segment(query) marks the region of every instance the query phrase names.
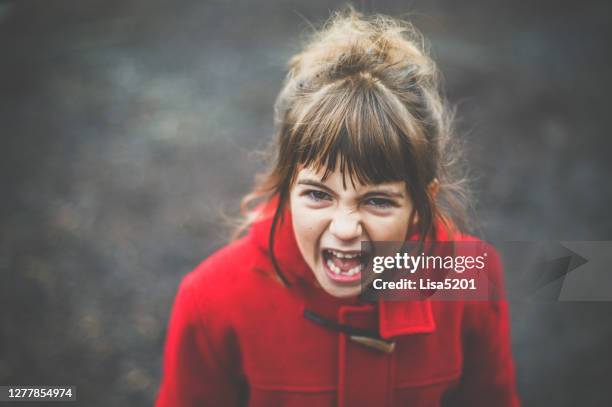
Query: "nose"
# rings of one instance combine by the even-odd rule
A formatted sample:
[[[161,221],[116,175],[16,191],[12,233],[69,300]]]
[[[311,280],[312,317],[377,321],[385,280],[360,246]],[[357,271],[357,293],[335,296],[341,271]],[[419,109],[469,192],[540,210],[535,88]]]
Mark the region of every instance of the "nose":
[[[353,210],[345,209],[340,209],[334,216],[330,225],[330,231],[334,236],[340,240],[349,241],[359,238],[362,234],[362,226],[358,215]]]

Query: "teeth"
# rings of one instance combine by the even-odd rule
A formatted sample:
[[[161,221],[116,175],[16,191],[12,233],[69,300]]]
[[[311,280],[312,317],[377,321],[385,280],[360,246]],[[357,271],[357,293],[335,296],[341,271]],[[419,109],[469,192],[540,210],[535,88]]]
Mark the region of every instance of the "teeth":
[[[328,267],[336,274],[340,274],[341,271],[340,270],[337,266],[335,266],[331,260],[328,260],[327,263]]]
[[[346,272],[342,272],[337,266],[335,266],[331,260],[327,260],[327,266],[336,274],[341,274],[349,276],[355,275],[361,271],[362,266],[361,264],[356,266],[352,268]]]
[[[361,265],[357,265],[349,270],[346,274],[350,276],[354,275],[360,272],[361,270]]]
[[[359,256],[358,254],[347,254],[340,252],[332,250],[329,251],[335,256],[339,258],[346,258],[350,259],[355,258]]]

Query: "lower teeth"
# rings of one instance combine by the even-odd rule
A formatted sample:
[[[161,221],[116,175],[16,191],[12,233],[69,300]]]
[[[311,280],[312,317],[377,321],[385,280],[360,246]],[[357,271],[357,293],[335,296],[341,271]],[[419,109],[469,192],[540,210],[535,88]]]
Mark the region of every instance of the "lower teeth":
[[[341,275],[351,276],[356,274],[360,272],[361,270],[361,265],[356,266],[345,272],[341,271],[331,260],[327,260],[327,264],[330,269],[331,270],[337,275],[343,274]]]

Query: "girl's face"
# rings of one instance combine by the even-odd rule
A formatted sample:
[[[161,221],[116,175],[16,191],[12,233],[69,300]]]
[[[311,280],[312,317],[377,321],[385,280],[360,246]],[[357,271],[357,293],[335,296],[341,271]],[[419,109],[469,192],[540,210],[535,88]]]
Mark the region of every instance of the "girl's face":
[[[372,185],[352,184],[348,178],[344,189],[342,173],[337,169],[323,182],[324,168],[317,172],[307,167],[299,170],[295,183],[290,192],[290,206],[295,237],[301,253],[324,291],[335,297],[349,297],[358,295],[360,291],[362,260],[360,256],[362,241],[404,241],[408,230],[410,216],[413,206],[408,194],[405,181]]]

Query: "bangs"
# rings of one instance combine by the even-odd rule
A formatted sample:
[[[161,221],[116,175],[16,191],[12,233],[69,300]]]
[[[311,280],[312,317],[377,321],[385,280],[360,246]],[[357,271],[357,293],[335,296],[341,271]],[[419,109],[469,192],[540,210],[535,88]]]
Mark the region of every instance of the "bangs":
[[[360,77],[337,84],[328,85],[313,95],[312,100],[302,110],[291,131],[291,137],[295,162],[318,171],[324,168],[323,181],[339,166],[345,189],[347,174],[354,187],[356,179],[360,184],[371,184],[407,180],[417,175],[416,154],[419,136],[411,122],[412,116],[393,95],[371,78]]]

